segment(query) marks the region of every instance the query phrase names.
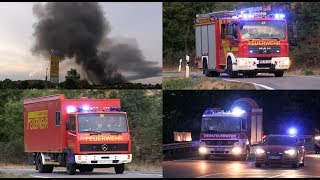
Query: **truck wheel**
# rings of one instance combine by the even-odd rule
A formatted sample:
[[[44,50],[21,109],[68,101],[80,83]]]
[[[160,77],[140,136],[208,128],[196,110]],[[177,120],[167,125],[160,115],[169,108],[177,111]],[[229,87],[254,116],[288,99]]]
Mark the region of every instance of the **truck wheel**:
[[[232,63],[231,58],[228,58],[227,61],[227,70],[228,76],[229,78],[233,78],[238,76],[238,73],[233,71],[232,68]]]
[[[207,61],[205,61],[203,65],[203,75],[204,73],[206,77],[210,77],[210,72],[207,65]]]
[[[40,153],[39,153],[36,158],[36,168],[39,172],[40,173],[52,173],[53,171],[53,169],[54,167],[50,165],[44,165],[42,162],[42,158]]]
[[[283,77],[284,73],[284,71],[281,71],[273,73],[275,74],[275,77]]]
[[[215,71],[211,71],[210,74],[211,77],[219,77],[220,75],[220,73]]]
[[[76,164],[74,163],[68,163],[66,169],[67,167],[67,173],[70,175],[74,175],[76,172]]]
[[[114,167],[116,174],[123,174],[124,170],[124,164],[119,164]]]

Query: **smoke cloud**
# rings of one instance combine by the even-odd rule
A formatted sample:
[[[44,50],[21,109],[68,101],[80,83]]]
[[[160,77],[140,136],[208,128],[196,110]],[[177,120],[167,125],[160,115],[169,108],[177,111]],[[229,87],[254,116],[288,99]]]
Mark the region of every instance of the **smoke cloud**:
[[[161,72],[161,68],[156,66],[155,62],[146,61],[141,51],[136,45],[114,42],[107,36],[111,29],[109,23],[104,16],[102,9],[97,2],[51,2],[43,4],[34,4],[33,11],[38,21],[34,25],[34,31],[35,43],[32,49],[33,54],[42,55],[48,57],[51,48],[62,52],[62,60],[74,58],[76,63],[81,66],[88,80],[94,84],[117,83],[128,82],[125,78],[119,71],[133,72],[135,76],[130,78],[130,80],[158,76]]]

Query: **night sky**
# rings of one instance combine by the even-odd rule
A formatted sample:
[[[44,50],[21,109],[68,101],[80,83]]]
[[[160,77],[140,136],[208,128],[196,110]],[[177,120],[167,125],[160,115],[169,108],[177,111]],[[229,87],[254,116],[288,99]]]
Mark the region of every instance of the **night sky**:
[[[185,90],[175,91],[165,90],[163,96],[163,132],[164,130],[163,137],[164,144],[169,143],[173,143],[173,131],[184,132],[192,132],[192,140],[199,140],[200,127],[202,114],[206,108],[210,107],[214,108],[219,107],[226,111],[230,110],[233,103],[240,98],[252,98],[263,110],[263,126],[264,134],[286,134],[289,127],[296,127],[299,135],[308,135],[313,134],[313,128],[320,128],[320,91],[301,91],[289,90],[265,91],[261,90],[243,91],[224,90],[220,91],[214,90],[209,91],[197,90]],[[248,109],[249,105],[245,103],[236,105],[243,107],[243,109]]]

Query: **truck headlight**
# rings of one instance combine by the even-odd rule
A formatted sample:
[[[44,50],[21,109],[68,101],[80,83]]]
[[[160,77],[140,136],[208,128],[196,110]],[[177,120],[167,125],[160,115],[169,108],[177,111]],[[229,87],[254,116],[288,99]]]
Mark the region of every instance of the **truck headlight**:
[[[285,59],[284,61],[284,65],[289,66],[290,64],[290,60],[289,59]]]
[[[315,136],[315,140],[320,140],[320,136]]]
[[[265,153],[265,150],[261,149],[262,148],[257,148],[256,150],[256,154],[259,155],[261,155]]]
[[[291,156],[295,156],[297,152],[295,151],[297,150],[291,149],[289,150],[284,151],[284,153],[290,155]]]
[[[202,155],[203,154],[207,153],[207,148],[203,146],[199,148],[199,151]]]
[[[241,66],[245,65],[245,60],[244,59],[240,59],[238,60],[239,66]]]
[[[242,150],[241,147],[237,147],[239,146],[232,148],[232,152],[235,154],[240,154]]]

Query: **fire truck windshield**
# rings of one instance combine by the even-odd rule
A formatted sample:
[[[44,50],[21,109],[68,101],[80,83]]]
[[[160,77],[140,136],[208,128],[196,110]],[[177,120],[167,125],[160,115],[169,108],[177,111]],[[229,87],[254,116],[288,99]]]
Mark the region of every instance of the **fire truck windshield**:
[[[202,120],[201,128],[201,132],[220,133],[237,133],[241,132],[241,118],[239,117],[204,117]]]
[[[244,39],[285,39],[286,35],[286,25],[284,20],[243,20],[240,24],[240,28],[241,38]]]
[[[116,133],[120,133],[127,132],[128,130],[126,120],[126,114],[97,113],[88,114],[90,113],[86,114],[79,114],[78,117],[78,128],[80,133],[88,132],[87,133],[93,132],[97,132],[101,133],[105,132]]]

